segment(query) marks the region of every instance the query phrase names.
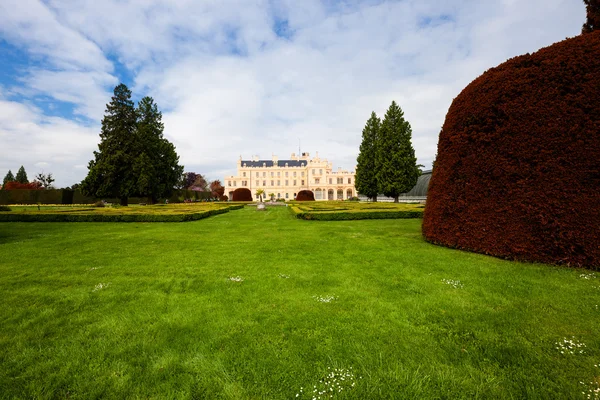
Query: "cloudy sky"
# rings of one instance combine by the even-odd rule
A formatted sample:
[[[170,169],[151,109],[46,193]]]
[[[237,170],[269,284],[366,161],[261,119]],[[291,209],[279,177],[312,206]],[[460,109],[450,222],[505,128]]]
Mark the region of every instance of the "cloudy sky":
[[[162,111],[166,137],[175,144],[185,170],[204,174],[208,179],[220,179],[235,172],[237,158],[258,155],[269,160],[273,154],[285,159],[301,145],[301,151],[327,158],[337,167],[353,170],[361,139],[361,131],[372,110],[382,117],[393,99],[399,104],[413,128],[413,142],[419,162],[429,167],[436,151],[438,135],[450,103],[468,83],[488,69],[512,57],[529,52],[579,34],[586,15],[582,0],[131,0],[0,0],[0,179],[11,169],[14,174],[23,164],[31,180],[38,172],[53,173],[56,187],[69,186],[82,180],[99,141],[100,123],[115,86],[123,81],[132,91],[135,102],[145,95],[153,97]]]

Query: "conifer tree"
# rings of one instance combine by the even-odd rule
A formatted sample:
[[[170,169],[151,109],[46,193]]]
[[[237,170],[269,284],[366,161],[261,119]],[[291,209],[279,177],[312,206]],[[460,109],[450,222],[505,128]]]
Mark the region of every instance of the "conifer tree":
[[[379,192],[389,197],[393,197],[395,202],[398,202],[399,194],[407,192],[414,187],[418,179],[419,175],[414,149],[411,142],[412,130],[409,122],[404,119],[404,114],[400,107],[393,100],[381,124],[377,146],[377,155],[376,159],[377,171],[376,177],[378,184]]]
[[[15,181],[19,182],[20,183],[25,184],[29,183],[27,175],[25,170],[23,166],[21,166],[18,171],[16,176]]]
[[[378,193],[378,188],[376,176],[376,157],[377,155],[376,148],[381,121],[373,111],[362,132],[362,142],[360,146],[360,151],[357,159],[357,163],[355,179],[355,187],[359,193],[366,196],[376,202]]]
[[[145,97],[138,102],[137,115],[136,136],[137,144],[139,151],[135,159],[133,168],[136,179],[136,192],[141,196],[146,196],[152,204],[162,197],[169,197],[180,180],[183,172],[183,167],[178,164],[179,158],[172,143],[163,137],[164,124],[162,122],[162,114],[151,97]]]
[[[129,196],[147,196],[150,202],[154,202],[161,197],[168,197],[172,192],[174,187],[180,183],[184,167],[178,165],[179,158],[173,145],[163,137],[162,115],[151,97],[144,97],[135,109],[131,97],[131,92],[123,83],[115,88],[113,97],[107,106],[101,129],[99,151],[94,152],[95,159],[89,162],[89,173],[82,183],[81,187],[84,194],[99,197],[118,197],[121,205],[127,205]]]
[[[115,89],[111,101],[106,107],[105,115],[102,122],[98,151],[94,151],[94,160],[90,161],[88,167],[89,171],[87,176],[82,182],[81,187],[83,194],[98,197],[116,197],[120,199],[120,205],[128,206],[128,198],[136,193],[136,180],[134,176],[133,166],[137,154],[135,137],[136,125],[136,116],[134,104],[131,100],[131,91],[123,84],[119,84]]]
[[[11,170],[10,169],[4,178],[3,181],[3,188],[8,182],[15,181],[15,178]]]

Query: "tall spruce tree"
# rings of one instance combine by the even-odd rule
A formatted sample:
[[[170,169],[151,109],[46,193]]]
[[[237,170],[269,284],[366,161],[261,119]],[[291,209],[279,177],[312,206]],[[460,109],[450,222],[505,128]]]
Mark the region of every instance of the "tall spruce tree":
[[[175,186],[179,184],[183,173],[183,167],[178,164],[179,158],[172,143],[163,137],[164,124],[162,122],[162,114],[151,97],[145,97],[138,102],[137,115],[137,138],[140,152],[134,163],[134,170],[137,180],[136,187],[139,195],[146,196],[154,203],[161,197],[169,197],[172,193]]]
[[[355,179],[355,187],[359,193],[366,196],[376,202],[378,193],[378,188],[376,175],[377,169],[376,170],[377,145],[381,121],[373,111],[362,132],[362,142],[360,146],[360,151],[357,159],[357,163]]]
[[[28,179],[27,174],[23,166],[21,166],[17,172],[15,180],[20,183],[25,184],[29,183]]]
[[[136,131],[136,115],[134,104],[131,100],[131,91],[123,84],[119,84],[115,89],[111,101],[106,107],[105,115],[102,122],[98,151],[94,151],[94,159],[90,161],[88,167],[89,171],[87,177],[80,183],[83,194],[99,197],[115,197],[120,199],[120,205],[128,206],[128,198],[136,194],[137,184],[133,169],[137,154]]]
[[[11,170],[10,169],[4,178],[3,181],[3,186],[5,186],[8,182],[15,181],[15,178]]]
[[[376,177],[378,184],[379,192],[389,197],[393,197],[395,202],[398,202],[398,198],[401,193],[407,192],[414,187],[419,176],[419,169],[418,169],[414,150],[411,142],[412,130],[409,122],[404,119],[404,114],[400,107],[393,100],[381,124],[377,146],[377,155],[376,159],[377,171]]]

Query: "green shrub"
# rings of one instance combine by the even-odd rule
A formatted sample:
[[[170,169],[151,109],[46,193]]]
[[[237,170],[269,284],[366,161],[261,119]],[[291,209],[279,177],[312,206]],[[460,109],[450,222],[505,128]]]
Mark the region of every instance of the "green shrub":
[[[92,205],[95,207],[99,207],[100,208],[105,207],[106,203],[102,200],[96,202]]]
[[[0,212],[4,212],[11,211],[10,207],[4,205],[0,205]]]

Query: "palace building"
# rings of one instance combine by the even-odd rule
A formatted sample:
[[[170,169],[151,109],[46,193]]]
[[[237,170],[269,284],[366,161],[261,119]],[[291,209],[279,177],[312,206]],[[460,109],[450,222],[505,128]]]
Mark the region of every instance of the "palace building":
[[[315,200],[342,200],[357,196],[355,185],[355,171],[346,171],[339,168],[333,172],[332,163],[318,157],[318,152],[316,157],[310,158],[308,153],[302,153],[298,155],[292,153],[289,159],[279,160],[277,156],[273,156],[271,160],[262,160],[254,156],[252,160],[244,160],[240,157],[237,166],[237,175],[224,178],[225,194],[231,199],[234,190],[238,188],[248,188],[257,199],[256,192],[259,188],[264,190],[263,198],[269,198],[272,193],[276,199],[294,200],[299,190],[311,190],[315,196]]]

